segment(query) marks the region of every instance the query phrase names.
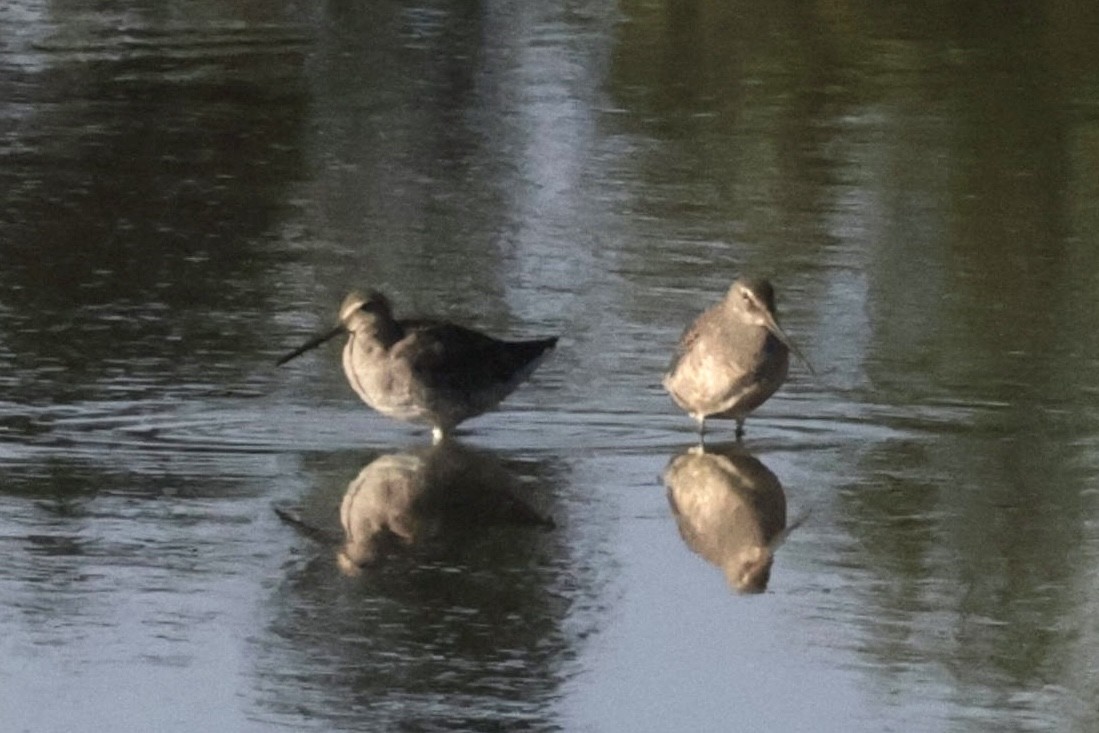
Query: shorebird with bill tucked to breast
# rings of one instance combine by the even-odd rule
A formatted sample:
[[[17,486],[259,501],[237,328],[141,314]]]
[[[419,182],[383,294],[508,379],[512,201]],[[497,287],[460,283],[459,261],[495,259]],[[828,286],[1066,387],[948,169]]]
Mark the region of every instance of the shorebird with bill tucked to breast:
[[[375,291],[365,295],[353,291],[342,301],[337,328],[313,338],[278,361],[279,366],[345,332],[349,337],[343,351],[343,369],[352,388],[367,405],[394,419],[431,425],[436,443],[460,423],[494,408],[529,376],[556,345],[557,337],[524,341],[503,341],[472,329],[441,321],[425,319],[395,320],[388,298]]]
[[[789,352],[793,350],[812,372],[812,368],[777,322],[773,287],[768,280],[741,278],[733,283],[723,300],[702,313],[684,332],[662,384],[680,407],[698,421],[700,436],[704,434],[706,418],[735,419],[737,439],[743,436],[743,425],[747,415],[764,403],[785,381],[789,364]]]

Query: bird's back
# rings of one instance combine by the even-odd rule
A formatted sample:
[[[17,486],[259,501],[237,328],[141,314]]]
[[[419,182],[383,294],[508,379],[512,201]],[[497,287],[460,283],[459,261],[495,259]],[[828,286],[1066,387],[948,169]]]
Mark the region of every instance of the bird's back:
[[[444,423],[452,425],[493,408],[525,380],[557,342],[556,338],[521,341],[503,341],[471,329],[449,323],[419,320],[402,322],[406,336],[390,350],[390,361],[397,365],[405,365],[409,372],[413,399]]]
[[[503,341],[474,330],[450,323],[431,321],[402,321],[406,336],[391,349],[391,359],[408,361],[415,378],[429,388],[446,390],[477,391],[509,382],[556,344],[557,338],[523,341]]]

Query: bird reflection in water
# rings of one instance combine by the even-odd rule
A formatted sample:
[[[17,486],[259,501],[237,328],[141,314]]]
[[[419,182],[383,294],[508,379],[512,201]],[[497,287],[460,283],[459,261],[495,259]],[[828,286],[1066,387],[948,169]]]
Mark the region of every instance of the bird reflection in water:
[[[716,446],[695,446],[673,457],[663,474],[671,508],[681,536],[689,548],[722,570],[730,586],[739,592],[758,593],[765,590],[769,581],[775,551],[788,534],[786,497],[778,478],[761,462],[736,443]]]
[[[518,496],[518,481],[495,458],[468,449],[450,440],[445,440],[430,447],[412,452],[382,455],[367,465],[348,486],[340,507],[340,518],[344,537],[337,555],[339,566],[346,573],[352,575],[389,553],[406,547],[450,539],[494,526],[532,526],[552,528],[555,524]]]

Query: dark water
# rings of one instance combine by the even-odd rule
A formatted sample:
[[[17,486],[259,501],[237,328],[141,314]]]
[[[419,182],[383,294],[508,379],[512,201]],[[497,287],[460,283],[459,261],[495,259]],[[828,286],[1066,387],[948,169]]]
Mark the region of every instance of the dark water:
[[[15,2],[0,5],[0,649],[0,726],[5,730],[544,730],[1093,731],[1099,724],[1099,339],[1099,11],[1086,3],[405,3]],[[368,412],[343,381],[335,344],[276,371],[273,359],[333,319],[341,296],[353,286],[385,289],[401,313],[430,313],[512,337],[562,334],[557,354],[501,410],[469,423],[453,458],[428,450],[426,434]],[[707,482],[661,480],[672,459],[689,461],[694,429],[658,386],[681,327],[743,272],[774,279],[784,323],[820,376],[795,363],[788,384],[748,422],[744,452],[706,466]],[[775,533],[785,523],[761,595],[734,592],[745,555]],[[281,522],[272,507],[288,508],[308,529]],[[379,525],[404,541],[376,542]]]

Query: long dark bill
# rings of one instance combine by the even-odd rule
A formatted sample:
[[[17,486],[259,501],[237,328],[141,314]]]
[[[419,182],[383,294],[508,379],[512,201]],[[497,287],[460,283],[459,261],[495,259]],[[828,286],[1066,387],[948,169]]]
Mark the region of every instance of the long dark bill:
[[[313,349],[328,341],[344,332],[344,328],[341,324],[329,332],[313,337],[301,346],[281,358],[276,362],[276,366],[280,366],[308,351]]]
[[[793,342],[773,317],[769,313],[765,315],[766,325],[769,331],[792,351],[805,365],[810,373],[816,376],[815,370],[807,359],[794,344]]]

